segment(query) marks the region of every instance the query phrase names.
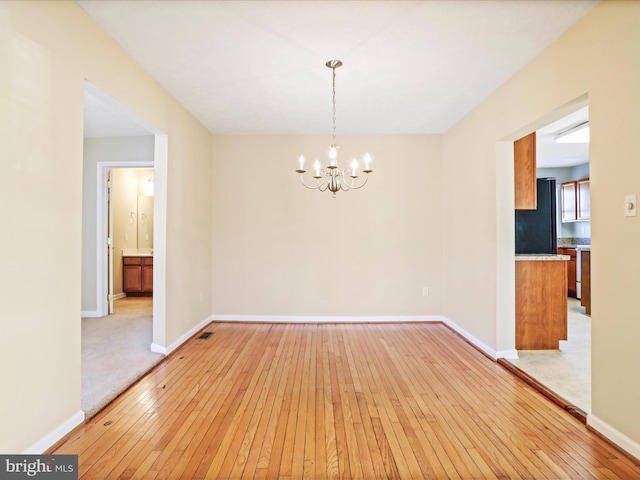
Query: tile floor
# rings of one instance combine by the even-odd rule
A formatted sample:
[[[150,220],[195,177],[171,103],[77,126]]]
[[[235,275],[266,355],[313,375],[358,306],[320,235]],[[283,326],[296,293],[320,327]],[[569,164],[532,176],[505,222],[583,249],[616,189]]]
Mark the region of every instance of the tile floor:
[[[568,341],[560,341],[560,349],[547,351],[519,351],[519,359],[510,362],[537,380],[551,390],[588,414],[591,413],[591,317],[584,315],[584,307],[580,307],[580,301],[573,298],[568,298]]]

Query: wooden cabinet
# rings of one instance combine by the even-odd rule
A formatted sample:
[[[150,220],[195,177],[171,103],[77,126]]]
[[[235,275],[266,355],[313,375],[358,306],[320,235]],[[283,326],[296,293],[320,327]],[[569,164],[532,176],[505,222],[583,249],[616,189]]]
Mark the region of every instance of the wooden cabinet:
[[[590,275],[590,250],[585,249],[581,251],[581,306],[585,306],[585,315],[591,315],[591,298]]]
[[[123,291],[129,295],[151,295],[153,291],[153,257],[123,257]]]
[[[514,141],[514,196],[516,210],[533,210],[537,208],[536,168],[536,132]]]
[[[567,316],[566,283],[567,262],[560,260],[516,260],[516,349],[525,350],[559,349],[559,340],[567,340]]]
[[[576,249],[570,248],[557,248],[558,254],[570,256],[570,260],[567,263],[567,295],[570,297],[576,298],[577,294],[577,253]]]
[[[588,178],[575,181],[565,182],[561,184],[561,210],[562,222],[570,222],[590,219],[590,182]]]
[[[584,179],[576,182],[576,200],[577,220],[590,220],[590,183],[589,179]]]

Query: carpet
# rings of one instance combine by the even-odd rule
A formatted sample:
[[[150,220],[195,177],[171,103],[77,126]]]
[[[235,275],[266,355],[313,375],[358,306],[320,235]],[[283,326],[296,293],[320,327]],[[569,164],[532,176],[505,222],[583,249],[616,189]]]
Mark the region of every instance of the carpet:
[[[85,414],[85,421],[92,417],[147,372],[164,359],[164,355],[149,351],[152,340],[152,317],[128,314],[116,314],[105,317],[82,319],[82,366],[81,407]]]

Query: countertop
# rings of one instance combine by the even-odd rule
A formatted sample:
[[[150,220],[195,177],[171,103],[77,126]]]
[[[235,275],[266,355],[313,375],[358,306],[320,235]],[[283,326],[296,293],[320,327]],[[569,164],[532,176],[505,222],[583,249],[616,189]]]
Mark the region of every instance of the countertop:
[[[516,254],[515,259],[517,261],[569,261],[571,257],[568,255],[541,254],[540,254]]]
[[[125,257],[153,257],[153,250],[151,249],[123,249],[122,252],[122,256]]]

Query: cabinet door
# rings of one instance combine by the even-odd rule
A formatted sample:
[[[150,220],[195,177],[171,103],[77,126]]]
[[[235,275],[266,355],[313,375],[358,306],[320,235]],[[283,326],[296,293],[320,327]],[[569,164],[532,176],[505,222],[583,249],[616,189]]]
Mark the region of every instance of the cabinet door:
[[[514,198],[516,210],[533,210],[537,208],[536,160],[536,132],[533,133],[514,142]]]
[[[138,292],[142,291],[142,267],[139,265],[123,265],[123,292]]]
[[[153,291],[153,258],[148,258],[150,259],[145,258],[142,268],[142,291],[145,292],[149,292],[149,293]]]
[[[577,194],[576,192],[577,204],[577,220],[590,220],[590,183],[589,179],[584,179],[576,182]]]
[[[566,182],[561,185],[562,214],[562,222],[577,221],[576,196],[576,182]]]

